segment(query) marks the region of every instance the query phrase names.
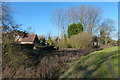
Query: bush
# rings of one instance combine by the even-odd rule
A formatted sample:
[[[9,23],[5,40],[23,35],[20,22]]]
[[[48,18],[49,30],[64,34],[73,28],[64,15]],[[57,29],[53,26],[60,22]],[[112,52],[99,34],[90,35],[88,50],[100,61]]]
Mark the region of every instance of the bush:
[[[85,32],[82,32],[78,34],[73,36],[69,39],[69,44],[74,48],[85,48],[90,46],[92,40],[92,36],[89,34]]]
[[[120,39],[117,40],[117,45],[120,46]]]
[[[60,48],[67,48],[71,46],[68,44],[68,40],[65,40],[63,39],[59,41],[58,46]]]
[[[45,38],[43,36],[40,40],[40,44],[41,46],[45,46]]]
[[[34,45],[35,44],[20,44],[22,49],[33,49]]]
[[[73,35],[80,33],[82,30],[83,32],[83,27],[81,23],[74,23],[69,26],[68,27],[68,36],[69,38]]]
[[[61,48],[83,48],[90,47],[92,42],[92,37],[89,33],[85,32],[81,32],[78,34],[74,35],[67,39],[61,39],[57,44],[58,47]]]
[[[71,48],[71,45],[70,45],[66,34],[62,35],[61,39],[58,38],[58,37],[53,40],[55,45],[56,46],[60,48]]]
[[[53,45],[53,41],[49,35],[47,42],[47,44],[48,42],[51,47]]]
[[[92,39],[92,47],[95,48],[99,48],[100,46],[100,37],[96,36],[93,36]]]

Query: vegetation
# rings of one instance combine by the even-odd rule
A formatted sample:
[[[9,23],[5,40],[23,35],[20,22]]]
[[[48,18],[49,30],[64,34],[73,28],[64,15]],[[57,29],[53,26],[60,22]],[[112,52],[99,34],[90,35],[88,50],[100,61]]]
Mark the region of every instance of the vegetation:
[[[61,68],[69,66],[66,63],[72,62],[80,59],[81,56],[84,56],[90,53],[95,50],[85,48],[87,49],[82,49],[78,51],[80,52],[71,53],[73,52],[55,52],[49,51],[43,50],[45,51],[37,50],[31,50],[26,48],[22,49],[19,48],[19,45],[15,46],[17,44],[13,44],[10,46],[11,45],[6,46],[6,47],[3,53],[4,53],[3,58],[3,78],[58,78],[61,73],[58,71],[62,69]],[[10,48],[11,47],[13,48]]]
[[[66,9],[56,9],[54,13],[53,12],[52,21],[54,25],[55,23],[55,25],[58,29],[58,33],[59,31],[58,35],[60,32],[59,32],[60,30],[62,34],[66,33],[67,30],[69,25],[75,23],[81,23],[83,26],[83,31],[87,32],[91,35],[94,33],[99,25],[98,25],[101,20],[101,16],[102,12],[101,8],[92,6],[84,5],[80,5],[82,6],[71,6]]]
[[[65,73],[61,75],[60,78],[117,78],[118,76],[118,52],[119,52],[118,49],[118,47],[111,47],[113,48],[109,48],[104,50],[94,52],[89,55],[82,57],[77,61],[69,64],[69,66],[71,66],[68,70],[64,72]]]
[[[117,73],[118,67],[118,58],[117,47],[114,47],[99,51],[95,51],[100,49],[96,49],[92,47],[92,43],[95,42],[99,42],[101,45],[114,46],[115,41],[111,39],[111,35],[114,30],[112,29],[114,26],[113,20],[108,19],[102,22],[101,21],[101,9],[96,7],[90,6],[85,6],[83,5],[79,7],[70,7],[64,10],[62,9],[57,9],[53,17],[53,21],[56,26],[57,26],[58,30],[58,36],[54,41],[51,36],[49,36],[47,41],[45,39],[44,37],[40,38],[40,46],[38,47],[45,47],[45,49],[42,50],[38,49],[35,50],[31,49],[35,45],[24,45],[16,44],[14,40],[13,34],[17,34],[11,31],[18,30],[20,25],[16,25],[14,22],[12,15],[11,9],[8,3],[3,3],[2,10],[3,8],[3,14],[0,18],[3,17],[2,25],[3,29],[2,31],[3,33],[2,56],[3,60],[2,68],[3,66],[3,78],[90,78],[94,77],[97,78],[101,78],[118,77],[118,71]],[[48,46],[52,46],[53,48],[53,44],[61,49],[57,51],[50,50]],[[50,45],[46,46],[46,42]],[[61,39],[59,35],[59,34],[61,33]],[[117,43],[119,43],[120,42],[118,39]],[[100,34],[96,33],[100,32]],[[67,33],[68,30],[68,35]]]
[[[91,53],[94,50],[85,48],[80,50],[80,52],[70,52],[66,53],[62,52],[63,53],[47,51],[31,50],[26,48],[22,49],[18,46],[20,45],[13,44],[9,45],[6,45],[3,51],[4,55],[3,56],[3,77],[10,78],[14,77],[15,78],[20,78],[24,77],[25,78],[57,78],[55,77],[60,78],[86,78],[84,77],[90,78],[94,78],[92,77],[99,78],[106,78],[115,77],[119,75],[117,75],[118,65],[118,52],[117,54],[118,47],[114,47],[99,51],[98,51]],[[111,71],[110,71],[109,67],[108,63],[109,63],[112,67],[114,72],[115,72],[115,75],[113,76]],[[108,55],[108,60],[109,62],[107,63],[107,57]],[[80,57],[83,56],[85,57]],[[10,75],[8,74],[11,73]],[[22,74],[21,72],[22,70]],[[92,54],[89,54],[90,53]],[[90,55],[87,55],[88,54]],[[85,56],[86,55],[88,56]],[[22,75],[23,74],[25,75]]]
[[[59,35],[61,32],[61,37],[64,33],[65,35],[66,33],[69,38],[73,35],[77,35],[77,33],[82,32],[80,31],[87,32],[89,35],[99,37],[99,42],[100,46],[111,44],[112,46],[113,42],[111,38],[114,36],[115,33],[114,22],[112,19],[103,19],[102,16],[102,12],[103,12],[101,8],[93,6],[82,5],[78,7],[76,6],[72,6],[65,9],[59,9],[55,10],[54,14],[53,12],[52,21],[54,25],[55,23],[55,25],[58,29],[58,36],[60,39]],[[71,46],[71,43],[75,43],[74,42],[74,41],[72,42],[72,39],[70,43],[69,39],[64,40],[63,36],[59,42],[60,42],[60,48],[61,46],[61,45],[65,47]],[[77,28],[78,25],[82,27]],[[79,42],[78,44],[80,45]],[[78,48],[77,46],[76,48]],[[64,43],[65,42],[67,43]]]
[[[41,46],[45,46],[45,42],[46,42],[44,37],[40,38],[40,44]]]
[[[50,46],[54,45],[53,44],[53,42],[50,36],[49,36],[47,41]]]
[[[12,30],[18,29],[19,26],[16,24],[15,23],[14,19],[12,14],[14,13],[13,8],[9,3],[6,3],[5,2],[1,3],[2,7],[0,7],[0,8],[2,11],[2,15],[0,16],[0,20],[2,20],[2,24],[1,22],[2,26],[2,32],[8,32]]]
[[[67,39],[61,38],[58,43],[58,41],[53,42],[60,48],[87,48],[88,47],[97,48],[101,47],[102,48],[106,46],[117,46],[118,42],[114,40],[113,40],[110,38],[106,38],[107,42],[106,44],[103,44],[102,41],[105,41],[100,38],[102,37],[95,36],[91,36],[89,33],[85,32],[81,32],[77,34],[70,37],[71,38],[65,38]],[[94,42],[98,43],[96,44],[98,45],[93,45]]]
[[[120,37],[117,41],[118,46],[120,46]]]
[[[114,21],[110,19],[108,19],[104,20],[101,24],[100,30],[101,44],[105,45],[109,43],[110,37],[112,33],[110,32],[112,32],[116,29],[112,28],[114,27]]]
[[[80,33],[82,30],[83,32],[83,27],[81,23],[75,23],[71,24],[69,27],[68,25],[68,29],[67,33],[68,31],[68,36],[69,38],[73,35]]]
[[[70,45],[74,48],[82,48],[91,47],[92,37],[89,33],[83,32],[82,32],[78,34],[73,36],[69,39]]]
[[[34,50],[27,47],[25,48],[26,47],[22,48],[24,47],[20,47],[24,45],[14,44],[5,44],[7,45],[3,46],[2,55],[2,59],[3,57],[2,62],[3,62],[2,66],[3,74],[3,78],[12,78],[16,76],[16,77],[21,78],[17,76],[21,76],[21,74],[19,74],[22,70],[22,74],[25,73],[26,69],[31,69],[36,68],[37,70],[36,66],[38,66],[38,64],[42,61],[43,57],[48,55],[49,54],[53,52],[49,50],[49,51]],[[29,78],[27,77],[31,78],[32,77],[27,76],[26,78]],[[28,74],[29,76],[29,73],[25,74],[27,75]],[[26,46],[28,46],[27,44]],[[33,73],[32,75],[34,75]]]
[[[68,41],[69,40],[61,39],[58,44],[57,44],[59,48],[67,48],[71,47]]]

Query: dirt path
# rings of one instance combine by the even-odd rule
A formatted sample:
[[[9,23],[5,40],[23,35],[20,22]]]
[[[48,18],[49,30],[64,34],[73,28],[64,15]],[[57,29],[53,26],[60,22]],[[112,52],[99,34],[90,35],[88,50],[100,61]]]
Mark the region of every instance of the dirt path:
[[[114,69],[110,63],[109,60],[109,56],[107,54],[106,59],[106,63],[108,67],[108,68],[110,71],[112,75],[112,78],[118,78],[117,74],[116,73],[114,70]],[[120,79],[116,79],[118,80]]]

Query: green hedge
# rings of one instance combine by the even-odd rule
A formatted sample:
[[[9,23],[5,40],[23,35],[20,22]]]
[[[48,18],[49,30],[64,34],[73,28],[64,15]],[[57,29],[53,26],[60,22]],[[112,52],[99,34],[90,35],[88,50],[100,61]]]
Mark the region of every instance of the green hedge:
[[[34,45],[35,44],[20,44],[22,49],[33,49]]]

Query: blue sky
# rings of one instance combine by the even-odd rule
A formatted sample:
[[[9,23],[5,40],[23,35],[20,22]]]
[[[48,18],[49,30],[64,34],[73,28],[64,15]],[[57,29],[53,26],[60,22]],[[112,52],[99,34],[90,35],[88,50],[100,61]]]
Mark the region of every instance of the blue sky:
[[[119,0],[3,0],[1,1],[8,2],[119,2]]]
[[[58,35],[57,30],[57,28],[52,24],[51,19],[51,18],[53,11],[57,9],[58,8],[68,8],[70,6],[79,6],[83,4],[88,5],[100,7],[103,11],[103,15],[102,13],[103,18],[109,18],[114,20],[115,21],[115,25],[117,29],[118,27],[118,3],[114,2],[11,2],[14,7],[15,7],[16,11],[16,14],[15,12],[14,16],[16,23],[21,24],[22,24],[22,28],[25,29],[28,27],[32,27],[32,31],[39,35],[47,35],[47,33],[51,33],[52,36],[56,36]]]

